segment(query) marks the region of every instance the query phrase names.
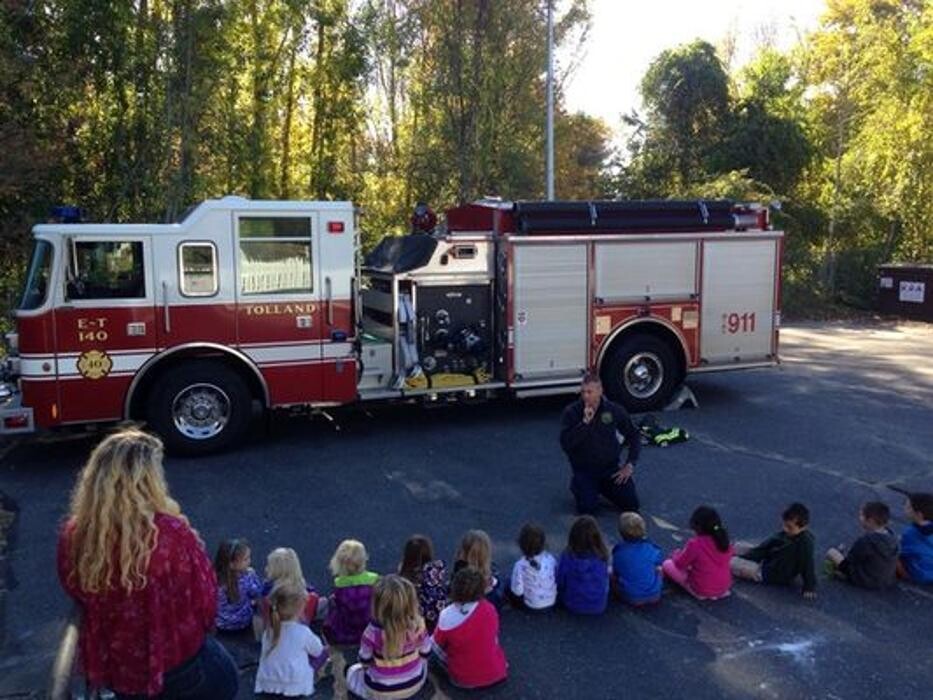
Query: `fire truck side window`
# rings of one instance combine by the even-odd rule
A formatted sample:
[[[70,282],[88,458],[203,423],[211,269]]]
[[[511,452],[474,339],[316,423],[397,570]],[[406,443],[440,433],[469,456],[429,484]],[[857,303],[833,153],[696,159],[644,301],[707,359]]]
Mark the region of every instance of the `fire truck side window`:
[[[69,300],[125,299],[142,298],[146,296],[142,242],[134,241],[77,241],[74,247],[76,258],[76,277],[67,281],[67,295]]]
[[[265,294],[308,293],[313,292],[311,249],[311,219],[306,217],[241,217],[239,221],[240,249],[240,281],[242,294]]]
[[[209,242],[181,243],[178,250],[179,262],[180,284],[181,294],[189,297],[212,296],[218,292],[218,286],[216,255],[216,249],[213,243]]]

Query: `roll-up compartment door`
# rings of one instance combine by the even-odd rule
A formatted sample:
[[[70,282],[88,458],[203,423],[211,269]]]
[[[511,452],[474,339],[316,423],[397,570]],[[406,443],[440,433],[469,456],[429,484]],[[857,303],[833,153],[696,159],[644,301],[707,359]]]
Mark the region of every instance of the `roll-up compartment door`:
[[[526,245],[514,247],[514,284],[515,372],[523,379],[562,375],[571,375],[584,371],[587,365],[586,348],[587,320],[587,254],[585,244],[549,245]]]
[[[697,243],[693,241],[673,242],[622,242],[600,243],[596,245],[596,296],[606,302],[685,300],[696,296],[696,255]]]
[[[701,360],[709,364],[725,364],[755,362],[772,359],[776,294],[776,259],[778,242],[773,239],[754,241],[708,241],[703,244],[703,275],[701,301]]]

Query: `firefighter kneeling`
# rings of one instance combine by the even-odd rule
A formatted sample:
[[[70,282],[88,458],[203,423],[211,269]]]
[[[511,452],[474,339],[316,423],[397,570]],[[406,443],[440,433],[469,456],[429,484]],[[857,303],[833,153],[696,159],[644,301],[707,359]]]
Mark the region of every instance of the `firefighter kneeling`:
[[[560,444],[570,460],[573,472],[571,490],[576,500],[577,511],[582,514],[594,514],[601,494],[623,511],[639,511],[639,502],[633,477],[634,466],[638,459],[641,447],[640,436],[624,408],[604,398],[601,381],[595,373],[589,373],[584,377],[581,389],[581,398],[565,408],[561,418]],[[622,445],[617,437],[620,432],[624,437],[628,452],[626,462],[621,460]]]

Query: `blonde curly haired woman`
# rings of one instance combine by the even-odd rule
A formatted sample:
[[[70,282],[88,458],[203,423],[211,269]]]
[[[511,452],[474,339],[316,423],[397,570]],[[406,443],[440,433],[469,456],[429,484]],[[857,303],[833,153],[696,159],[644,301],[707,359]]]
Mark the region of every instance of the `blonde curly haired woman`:
[[[229,654],[209,634],[214,624],[216,608],[216,577],[202,542],[168,492],[162,465],[163,448],[160,439],[136,429],[127,429],[106,437],[93,451],[78,477],[71,501],[70,514],[61,530],[58,549],[58,569],[62,586],[81,608],[80,659],[84,675],[94,688],[108,688],[121,697],[208,698],[221,700],[234,697],[237,690],[237,670]]]

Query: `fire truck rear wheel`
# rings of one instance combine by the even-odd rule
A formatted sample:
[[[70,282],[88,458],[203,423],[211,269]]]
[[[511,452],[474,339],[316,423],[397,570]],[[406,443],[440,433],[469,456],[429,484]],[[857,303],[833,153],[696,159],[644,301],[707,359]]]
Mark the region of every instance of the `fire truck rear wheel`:
[[[601,368],[601,375],[605,391],[609,398],[622,404],[631,412],[642,412],[660,409],[668,400],[676,387],[679,371],[672,348],[664,340],[648,334],[637,334],[625,339],[610,351]]]
[[[149,424],[162,438],[168,452],[172,454],[193,456],[216,452],[231,446],[244,436],[248,429],[251,417],[252,397],[245,381],[232,369],[222,363],[206,361],[195,361],[171,370],[159,380],[150,405]]]

